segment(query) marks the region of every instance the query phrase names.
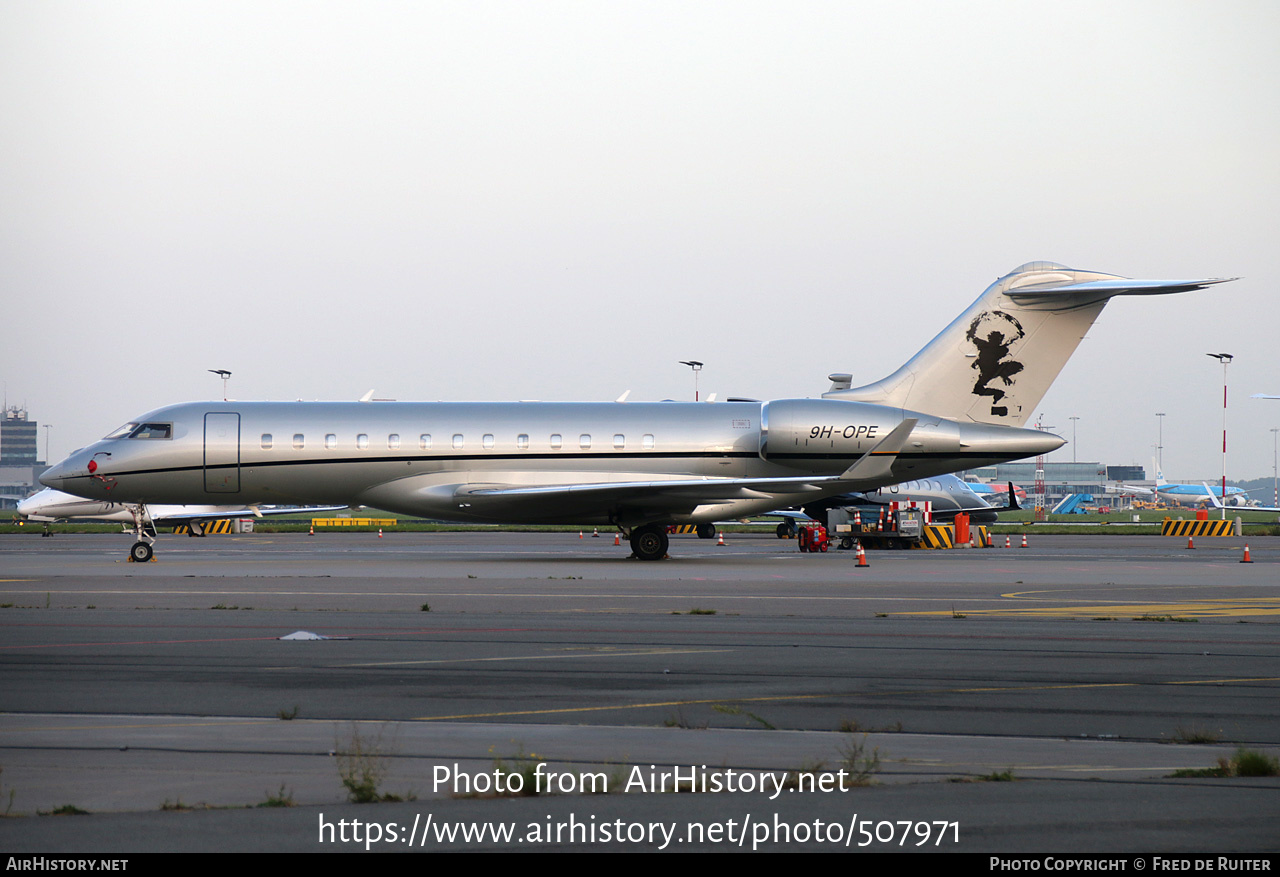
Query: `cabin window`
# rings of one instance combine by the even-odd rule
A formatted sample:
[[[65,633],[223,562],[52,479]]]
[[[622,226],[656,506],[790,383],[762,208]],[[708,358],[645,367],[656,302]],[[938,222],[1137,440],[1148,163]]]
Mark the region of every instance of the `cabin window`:
[[[303,449],[305,445],[304,434],[294,434],[292,442],[294,449]]]
[[[553,449],[560,449],[562,446],[562,436],[559,434],[552,434],[550,437],[550,447]]]
[[[589,434],[582,434],[579,439],[580,449],[589,449],[592,445],[592,436]]]
[[[653,434],[644,434],[642,437],[642,447],[645,449],[653,449],[655,446],[655,440]]]
[[[356,438],[356,446],[360,449],[367,449],[369,445],[369,439],[367,434],[358,434]]]
[[[613,438],[613,447],[616,449],[621,449],[625,448],[625,436],[622,434],[615,434]]]
[[[493,434],[484,434],[482,437],[482,447],[485,449],[493,449],[495,441]]]
[[[518,449],[528,449],[529,445],[529,436],[526,434],[521,434],[517,436],[516,444]]]
[[[387,440],[388,448],[394,450],[399,449],[400,445],[400,436],[397,434],[390,434]]]
[[[420,437],[420,449],[425,450],[431,449],[432,445],[432,436],[429,434],[422,434]]]
[[[261,447],[265,450],[271,450],[273,443],[273,439],[272,434],[261,434]]]
[[[324,444],[326,449],[333,449],[337,447],[337,440],[335,434],[326,434]]]
[[[462,449],[464,446],[464,438],[462,434],[454,434],[452,438],[452,447],[455,449]]]

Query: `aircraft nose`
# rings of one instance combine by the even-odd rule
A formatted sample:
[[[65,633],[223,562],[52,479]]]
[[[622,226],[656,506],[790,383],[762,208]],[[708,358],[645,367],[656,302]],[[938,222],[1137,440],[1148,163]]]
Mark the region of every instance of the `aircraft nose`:
[[[77,467],[72,457],[68,457],[46,470],[39,478],[40,483],[48,487],[59,490],[64,489],[65,480],[72,474],[72,470]],[[84,469],[83,465],[79,467],[80,471]]]
[[[48,487],[56,489],[62,489],[64,476],[64,467],[63,463],[59,463],[52,466],[42,474],[39,478],[40,483]],[[21,511],[22,503],[19,503],[19,510]]]

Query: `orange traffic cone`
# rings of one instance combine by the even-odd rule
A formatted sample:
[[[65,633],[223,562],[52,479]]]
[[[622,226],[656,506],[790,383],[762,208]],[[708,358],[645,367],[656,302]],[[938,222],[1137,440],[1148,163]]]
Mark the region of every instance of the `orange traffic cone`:
[[[378,535],[379,539],[383,538],[383,533],[382,528],[379,528]]]
[[[620,546],[620,535],[617,533],[615,533],[615,540],[614,545],[616,546]]]
[[[309,535],[314,536],[314,525],[313,523],[310,527],[309,531]]]
[[[1243,556],[1240,562],[1243,563],[1252,563],[1249,547],[1247,544],[1245,544]]]
[[[1022,534],[1021,548],[1028,548],[1028,542],[1026,533]]]
[[[1006,538],[1006,549],[1010,549],[1011,547],[1011,536],[1007,535]]]
[[[1187,549],[1189,550],[1194,549],[1193,537],[1189,536],[1188,539]]]
[[[860,568],[869,567],[864,549],[860,541],[857,544],[857,550],[856,554],[857,562],[856,566]]]
[[[720,532],[717,544],[718,547],[725,546],[726,544],[723,532]]]
[[[594,528],[593,531],[593,538],[597,538],[599,537],[598,528]]]
[[[584,535],[582,531],[580,531],[579,536],[580,539],[584,539]]]

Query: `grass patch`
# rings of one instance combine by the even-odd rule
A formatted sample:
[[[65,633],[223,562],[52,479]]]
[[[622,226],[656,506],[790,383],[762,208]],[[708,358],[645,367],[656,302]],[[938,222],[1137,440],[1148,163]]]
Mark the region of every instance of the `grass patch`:
[[[841,721],[837,729],[839,732],[852,734],[857,733],[901,733],[904,729],[900,721],[878,728],[866,726],[854,719],[846,719]]]
[[[993,772],[989,774],[974,776],[949,778],[946,782],[955,783],[1007,782],[1016,781],[1016,777],[1012,769],[1007,769],[1006,771],[1000,772]]]
[[[1187,727],[1177,725],[1173,734],[1171,742],[1182,744],[1211,744],[1219,742],[1222,736],[1222,732],[1198,728],[1193,726]]]
[[[723,714],[737,716],[744,716],[751,719],[759,724],[764,728],[768,730],[777,730],[777,727],[755,714],[738,707],[717,704],[713,706],[713,710]]]
[[[1200,620],[1194,617],[1178,616],[1174,616],[1169,614],[1163,615],[1159,615],[1143,614],[1145,615],[1133,617],[1132,620],[1142,622],[1166,622],[1189,623],[1195,623]]]
[[[278,711],[277,716],[281,721],[290,721],[294,719],[299,715],[300,709],[299,705],[295,705],[291,710],[286,710],[282,709]]]
[[[852,736],[839,747],[840,765],[848,774],[850,778],[849,786],[865,786],[871,784],[873,775],[879,770],[881,762],[877,747],[868,749],[867,742],[867,734]]]
[[[1182,769],[1169,775],[1174,778],[1219,778],[1242,777],[1269,777],[1280,776],[1280,759],[1261,752],[1240,747],[1230,758],[1220,757],[1216,766],[1202,769]]]
[[[384,750],[381,732],[371,737],[362,736],[353,726],[348,738],[335,747],[339,776],[343,786],[347,791],[349,801],[353,803],[370,803],[403,801],[403,797],[382,791],[381,786],[388,772],[387,755]]]
[[[514,755],[494,758],[493,762],[495,773],[501,774],[504,781],[500,784],[507,791],[494,793],[500,797],[534,797],[540,794],[536,780],[536,772],[539,765],[546,760],[534,753],[526,753],[521,745]]]
[[[713,615],[717,614],[717,610],[712,609],[692,608],[686,614],[689,615]]]
[[[691,723],[683,714],[682,709],[677,708],[676,712],[668,716],[663,722],[663,727],[699,730],[704,730],[708,727],[707,723],[695,724]]]
[[[89,811],[83,809],[71,804],[65,804],[48,811],[37,811],[38,815],[45,816],[85,815],[89,815]]]
[[[295,807],[296,803],[293,797],[292,789],[287,791],[283,783],[276,794],[267,793],[264,800],[255,806],[261,808]]]

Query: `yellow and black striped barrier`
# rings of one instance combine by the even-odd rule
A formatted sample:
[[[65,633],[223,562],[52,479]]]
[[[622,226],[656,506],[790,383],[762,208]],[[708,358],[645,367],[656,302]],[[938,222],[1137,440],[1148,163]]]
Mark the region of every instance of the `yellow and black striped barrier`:
[[[1174,519],[1165,517],[1162,522],[1161,536],[1191,537],[1211,537],[1234,536],[1234,520],[1198,520]]]
[[[911,546],[918,549],[951,549],[956,547],[954,540],[955,525],[928,525],[923,528],[921,540]],[[987,547],[989,536],[986,527],[981,525],[970,525],[970,533],[976,536],[978,547]]]
[[[673,525],[669,526],[668,531],[671,534],[696,534],[698,525],[692,524],[685,524],[681,525]]]
[[[221,519],[202,522],[197,525],[201,531],[198,535],[223,534],[234,534],[235,519]],[[192,526],[188,524],[176,524],[172,531],[175,535],[192,534]]]
[[[397,519],[351,518],[313,518],[311,522],[313,527],[355,527],[359,526],[380,527],[389,527],[394,526],[398,523]]]

